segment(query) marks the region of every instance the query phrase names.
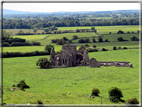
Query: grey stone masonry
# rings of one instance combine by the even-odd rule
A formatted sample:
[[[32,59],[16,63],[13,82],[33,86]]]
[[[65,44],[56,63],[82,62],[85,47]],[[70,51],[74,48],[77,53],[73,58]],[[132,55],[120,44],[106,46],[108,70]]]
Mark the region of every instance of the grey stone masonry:
[[[82,45],[78,50],[77,52],[76,45],[64,45],[63,44],[62,49],[59,54],[55,55],[55,53],[54,48],[51,49],[51,53],[50,60],[52,64],[52,67],[59,68],[63,68],[77,66],[87,66],[89,65],[91,67],[109,66],[124,67],[133,67],[133,65],[132,64],[128,62],[116,61],[98,61],[94,58],[89,59],[88,50],[87,52],[86,48]]]

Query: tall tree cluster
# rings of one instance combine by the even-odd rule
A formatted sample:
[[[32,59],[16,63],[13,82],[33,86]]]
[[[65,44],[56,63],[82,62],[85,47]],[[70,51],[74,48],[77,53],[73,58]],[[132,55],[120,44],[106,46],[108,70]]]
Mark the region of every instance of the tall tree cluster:
[[[16,15],[18,16],[10,15],[5,15],[3,19],[3,29],[38,29],[42,29],[53,26],[58,27],[65,27],[82,26],[106,26],[123,25],[139,25],[139,12],[137,11],[113,11],[111,12],[100,12],[98,13],[94,12],[90,12],[72,13],[65,12],[63,13],[44,14],[26,15]]]

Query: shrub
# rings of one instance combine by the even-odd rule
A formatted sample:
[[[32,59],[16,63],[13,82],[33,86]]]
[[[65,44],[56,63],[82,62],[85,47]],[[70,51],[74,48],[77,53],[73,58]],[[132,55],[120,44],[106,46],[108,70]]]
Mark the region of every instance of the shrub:
[[[98,47],[94,44],[93,47],[94,48]]]
[[[139,39],[137,37],[133,36],[129,39],[132,41],[139,41]]]
[[[130,34],[129,30],[127,33]]]
[[[72,43],[72,40],[69,40],[69,43]]]
[[[38,46],[40,45],[40,42],[34,42],[34,41],[30,44]]]
[[[76,32],[80,32],[79,28],[78,30],[77,28]]]
[[[105,42],[109,42],[107,38],[105,41]]]
[[[37,104],[43,104],[41,100],[37,100]]]
[[[108,33],[111,34],[111,32]]]
[[[21,80],[17,85],[18,88],[19,86],[20,90],[23,90],[27,88],[31,88],[25,83],[25,80]]]
[[[93,88],[92,91],[91,95],[94,96],[92,95],[96,96],[100,96],[98,95],[100,92],[98,88]]]
[[[46,58],[39,58],[39,59],[36,63],[37,66],[40,66],[40,68],[43,68],[51,66],[51,62]]]
[[[123,49],[129,49],[127,47],[123,47]]]
[[[118,49],[121,49],[121,46],[119,46]]]
[[[89,47],[89,45],[87,44],[83,45],[86,47]]]
[[[108,92],[109,96],[109,98],[112,102],[116,102],[120,101],[120,98],[123,97],[122,92],[119,88],[115,87],[111,87]]]
[[[57,39],[52,39],[52,41],[51,39],[52,43],[57,43]]]
[[[96,42],[95,38],[92,39],[93,43]]]
[[[99,37],[98,40],[99,42],[103,42],[103,38],[101,37]]]
[[[91,41],[89,39],[85,39],[84,41],[85,43],[89,43]]]
[[[49,52],[50,53],[53,46],[54,49],[54,46],[52,45],[46,45],[44,49],[44,50]]]
[[[73,38],[74,39],[78,39],[78,36],[74,35]]]
[[[61,39],[59,40],[57,40],[57,45],[62,45],[66,43],[67,42]]]
[[[116,46],[113,46],[113,50],[116,50]]]
[[[124,41],[125,40],[121,37],[120,37],[116,40],[120,41]]]
[[[124,32],[120,30],[116,33],[119,34],[124,34]]]
[[[102,51],[108,51],[108,49],[102,48]]]
[[[133,30],[132,33],[134,33]]]
[[[67,41],[69,40],[65,37],[63,37],[63,40]]]
[[[126,102],[126,103],[133,104],[139,104],[139,102],[137,98],[130,98],[132,99],[128,99]]]
[[[80,39],[79,41],[78,39],[78,43],[85,43],[84,39]]]

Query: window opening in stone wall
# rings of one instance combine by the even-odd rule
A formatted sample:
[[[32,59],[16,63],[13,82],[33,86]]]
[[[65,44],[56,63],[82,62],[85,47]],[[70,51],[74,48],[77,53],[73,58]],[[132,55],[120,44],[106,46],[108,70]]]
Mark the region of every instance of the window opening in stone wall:
[[[65,64],[67,64],[67,59],[65,59]]]

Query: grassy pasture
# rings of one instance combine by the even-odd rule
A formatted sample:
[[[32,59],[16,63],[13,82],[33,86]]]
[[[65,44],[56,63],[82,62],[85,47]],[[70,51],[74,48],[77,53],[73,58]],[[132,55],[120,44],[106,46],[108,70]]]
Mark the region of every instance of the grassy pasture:
[[[51,34],[37,35],[22,36],[12,36],[15,38],[22,38],[27,40],[28,41],[36,41],[41,42],[41,46],[42,45],[50,44],[52,39],[57,39],[55,38],[60,39],[64,38],[62,37],[67,37],[68,39],[72,39],[74,35],[77,35],[79,37],[88,37],[88,38],[93,36],[97,36],[95,33],[91,32],[84,32],[80,33],[70,33],[56,34]]]
[[[38,35],[22,36],[12,36],[15,37],[22,38],[27,40],[28,41],[36,41],[41,42],[41,45],[43,46],[25,46],[9,47],[3,47],[3,52],[29,52],[38,50],[39,51],[44,51],[45,45],[50,44],[54,45],[55,47],[55,51],[60,51],[62,47],[61,45],[52,44],[51,41],[53,39],[60,39],[64,37],[68,37],[66,38],[70,39],[74,36],[72,35],[76,35],[80,38],[89,38],[91,42],[92,42],[92,38],[95,38],[97,42],[98,38],[96,34],[92,32],[87,32],[83,33],[73,33],[57,34],[50,34]],[[94,44],[98,47],[96,48],[102,48],[104,47],[108,49],[112,49],[113,46],[130,47],[137,47],[139,46],[139,42],[137,41],[131,41],[117,42],[117,38],[120,37],[122,37],[127,40],[130,40],[131,36],[134,36],[139,37],[139,35],[137,34],[113,34],[109,35],[103,35],[103,40],[108,39],[110,41],[116,41],[114,42],[102,42],[104,43],[95,42],[97,43],[88,43],[91,48],[93,45]],[[80,46],[86,44],[84,43],[77,43],[77,46],[80,47]],[[78,42],[79,39],[75,40],[71,41],[74,43]]]
[[[117,30],[121,30],[125,32],[123,33],[127,33],[129,31],[130,32],[134,31],[136,33],[138,29],[139,31],[139,26],[137,25],[129,25],[123,26],[125,25],[121,26],[95,26],[95,30],[96,28],[98,30],[98,34],[109,34],[109,32],[116,33],[119,31]],[[91,29],[91,26],[85,26],[83,27],[58,27],[58,30],[69,30],[84,29]]]
[[[137,36],[135,37],[139,38],[139,34],[110,34],[106,35],[104,34],[102,38],[103,38],[103,40],[104,42],[107,38],[109,42],[110,40],[112,42],[113,41],[117,41],[118,38],[121,37],[125,40],[131,41],[130,40],[130,38],[133,36]],[[100,37],[96,36],[91,36],[93,37],[89,36],[91,37],[82,37],[82,39],[87,39],[85,38],[90,39],[90,42],[92,42],[92,39],[95,38],[95,39],[98,43],[98,38]],[[81,38],[71,41],[73,42],[79,42],[77,41]]]
[[[40,35],[31,35],[19,36],[12,36],[15,38],[22,38],[27,40],[28,41],[34,41],[41,40],[47,36],[47,34],[44,34]]]
[[[36,41],[41,42],[41,46],[42,45],[50,44],[52,39],[62,39],[63,37],[67,37],[68,39],[72,39],[74,35],[76,35],[80,38],[78,39],[73,41],[74,43],[79,42],[77,41],[81,38],[89,38],[92,43],[92,38],[93,38],[97,39],[95,40],[98,41],[98,35],[92,32],[83,32],[81,33],[71,33],[55,34],[49,34],[37,35],[21,36],[12,36],[15,38],[22,38],[27,40],[28,41]],[[127,40],[131,40],[129,39],[133,36],[139,37],[139,34],[112,34],[108,35],[110,34],[106,35],[104,33],[103,38],[103,40],[108,39],[110,41],[117,41],[118,36],[119,37],[123,37],[123,39]]]
[[[19,46],[15,47],[3,47],[3,52],[30,52],[38,50],[39,51],[44,51],[45,46]],[[57,46],[56,44],[55,49],[56,52],[61,50],[62,48],[62,46],[58,45]]]
[[[112,50],[113,46],[130,47],[139,47],[139,41],[133,41],[117,42],[117,39],[120,36],[129,41],[131,36],[140,36],[137,34],[118,34],[104,35],[109,33],[109,31],[116,33],[119,29],[124,31],[125,33],[128,31],[132,31],[136,32],[138,30],[138,26],[96,26],[95,28],[97,29],[99,34],[103,34],[103,40],[107,39],[110,41],[116,41],[116,42],[91,43],[87,43],[92,47],[94,43],[98,48],[105,48],[113,51],[101,52],[97,52],[89,53],[89,58],[95,57],[99,61],[129,61],[133,64],[134,68],[120,67],[122,68],[116,67],[102,67],[98,68],[82,67],[63,68],[47,69],[39,69],[35,64],[38,59],[43,56],[26,57],[8,58],[3,58],[3,88],[4,92],[3,101],[7,104],[29,104],[27,103],[35,104],[38,99],[42,100],[44,104],[101,104],[101,98],[97,97],[94,99],[88,97],[90,94],[93,87],[99,88],[101,93],[103,96],[102,98],[103,104],[116,104],[109,101],[108,96],[108,89],[113,86],[119,87],[122,90],[124,97],[123,99],[126,100],[130,98],[135,97],[139,99],[139,49],[117,50],[116,51]],[[15,37],[23,38],[29,41],[36,41],[41,42],[41,46],[29,46],[7,47],[3,47],[3,52],[27,52],[39,50],[37,51],[44,51],[45,44],[52,44],[51,41],[53,39],[60,39],[64,37],[71,39],[75,35],[81,38],[88,38],[92,41],[92,36],[99,36],[91,32],[86,32],[84,33],[75,33],[53,34],[34,35],[24,36],[12,36]],[[21,79],[25,79],[27,84],[32,88],[25,91],[25,92],[17,90],[12,92],[6,88],[11,88],[12,85],[18,83]],[[92,27],[87,27],[80,28],[76,27],[59,27],[58,30],[62,29],[67,30],[85,29],[89,29]],[[61,50],[62,46],[53,44],[56,52]],[[81,44],[76,44],[78,48],[86,43]],[[73,40],[74,43],[79,40]],[[66,93],[71,92],[71,95]],[[44,56],[48,58],[51,56]],[[98,41],[97,37],[94,38]]]
[[[95,26],[95,27],[98,31],[99,34],[109,34],[109,32],[116,33],[119,31],[117,30],[121,30],[125,32],[126,33],[129,31],[130,32],[134,31],[136,33],[138,29],[139,31],[139,25],[126,25],[120,26],[122,25],[118,26]],[[58,30],[69,30],[84,29],[91,29],[91,26],[79,26],[77,27],[58,27]],[[13,34],[17,33],[20,29],[4,29],[9,32],[13,32]],[[25,32],[29,32],[33,33],[33,30],[31,29],[21,29]],[[40,33],[44,31],[45,30],[38,30],[37,33]]]
[[[109,101],[108,94],[108,89],[113,86],[115,86],[121,89],[124,97],[121,99],[126,100],[130,98],[135,97],[139,100],[139,49],[130,49],[128,50],[122,50],[102,52],[97,52],[89,53],[89,58],[95,57],[99,61],[128,61],[133,64],[134,68],[124,67],[113,67],[115,66],[107,67],[93,68],[80,66],[80,67],[59,68],[49,69],[40,69],[35,64],[37,60],[41,57],[45,57],[49,58],[51,56],[37,56],[31,57],[3,58],[3,92],[4,90],[3,98],[3,102],[7,104],[29,104],[27,103],[35,104],[37,100],[41,99],[44,104],[101,104],[101,97],[89,98],[87,97],[90,95],[92,88],[96,87],[100,89],[100,93],[102,94],[102,100],[103,104],[116,104]],[[17,84],[21,79],[25,79],[25,81],[31,88],[24,91],[17,90],[15,91],[10,91],[6,88],[11,88],[12,84]],[[72,94],[67,94],[69,92]],[[118,103],[121,104],[123,103]]]
[[[34,33],[32,29],[5,29],[6,31],[12,33],[14,35],[20,31],[18,30],[23,30],[21,31],[26,32]],[[37,33],[41,33],[45,30],[37,30]]]
[[[89,43],[87,44],[91,47],[93,47],[94,44],[98,47],[96,48],[105,48],[111,50],[113,49],[113,46],[117,46],[115,47],[121,46],[122,48],[125,47],[131,48],[134,47],[139,47],[139,42],[137,41],[128,41],[124,42],[110,42],[98,43]],[[38,50],[39,51],[44,51],[45,46],[44,45],[42,46],[24,46],[10,47],[3,47],[3,52],[30,52]],[[62,48],[62,46],[60,45],[56,45],[54,46],[55,48],[55,52],[59,52]],[[77,44],[77,49],[82,45],[86,44],[84,43],[79,43],[81,44]]]

